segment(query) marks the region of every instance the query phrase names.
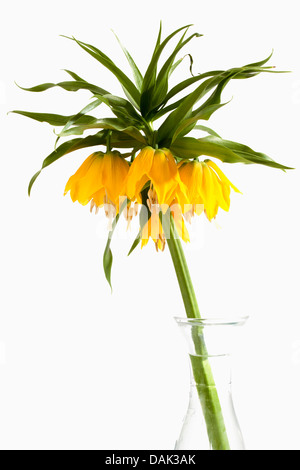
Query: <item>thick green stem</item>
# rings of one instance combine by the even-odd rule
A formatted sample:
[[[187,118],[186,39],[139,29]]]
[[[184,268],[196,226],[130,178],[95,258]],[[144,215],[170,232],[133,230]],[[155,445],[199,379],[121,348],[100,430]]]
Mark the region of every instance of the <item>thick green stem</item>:
[[[230,448],[220,403],[208,357],[208,353],[204,342],[202,336],[198,334],[197,329],[202,327],[197,327],[192,331],[196,354],[195,356],[190,356],[193,374],[205,420],[210,443],[213,450],[230,450]],[[176,230],[173,217],[168,214],[162,216],[162,222],[164,231],[167,236],[167,241],[179,284],[186,312],[188,318],[201,318],[199,309],[195,293],[183,249]]]

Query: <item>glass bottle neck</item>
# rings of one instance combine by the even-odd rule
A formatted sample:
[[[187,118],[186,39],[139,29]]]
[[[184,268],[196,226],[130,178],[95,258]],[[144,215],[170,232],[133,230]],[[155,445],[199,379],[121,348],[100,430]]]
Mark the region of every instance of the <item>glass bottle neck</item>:
[[[215,356],[195,356],[190,354],[190,382],[192,386],[210,387],[217,388],[221,387],[224,391],[227,388],[230,392],[232,379],[232,373],[231,356],[227,354]],[[198,375],[195,371],[199,371]]]

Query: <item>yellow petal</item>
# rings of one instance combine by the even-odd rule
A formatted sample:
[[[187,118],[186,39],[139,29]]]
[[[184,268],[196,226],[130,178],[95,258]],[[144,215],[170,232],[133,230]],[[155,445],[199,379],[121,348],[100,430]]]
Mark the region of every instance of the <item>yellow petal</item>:
[[[99,191],[92,195],[92,198],[97,207],[102,207],[106,201],[106,191],[104,187],[99,190]]]
[[[239,193],[242,194],[230,181],[220,169],[213,161],[208,160],[206,162],[209,167],[213,168],[213,169],[218,175],[222,182],[224,182],[233,189],[234,189],[234,191]]]
[[[110,152],[104,155],[103,160],[102,182],[107,192],[108,198],[112,202],[117,206],[119,206],[119,198],[125,195],[125,182],[129,169],[129,165],[127,161],[123,158],[116,152]]]
[[[154,153],[154,149],[151,147],[144,147],[134,160],[130,167],[127,177],[126,184],[126,193],[129,199],[133,200],[138,197],[141,189],[141,182],[145,181],[145,177],[149,172],[152,165]]]
[[[73,187],[73,198],[71,194],[72,200],[75,196],[75,199],[72,201],[76,200],[76,198],[75,189],[76,185],[81,178],[85,176],[88,170],[92,164],[96,157],[96,154],[92,154],[86,159],[76,172],[75,174],[70,177],[67,183],[65,188],[64,195],[65,195],[70,191],[71,191]]]
[[[218,206],[216,202],[216,197],[215,193],[214,184],[212,177],[210,168],[205,164],[207,163],[202,162],[203,170],[203,184],[202,184],[204,204],[206,214],[209,220],[212,220],[217,214],[218,210]]]
[[[189,234],[187,230],[183,219],[181,214],[180,218],[179,216],[174,216],[174,220],[176,228],[178,234],[182,239],[183,241],[187,242],[191,241],[190,240]]]
[[[102,176],[103,160],[103,156],[96,158],[92,163],[87,172],[85,176],[78,181],[77,186],[77,198],[78,202],[84,205],[88,203],[91,199],[93,195],[103,188]]]
[[[203,201],[202,184],[203,174],[202,164],[198,162],[192,161],[194,162],[189,162],[184,165],[180,166],[179,172],[181,180],[186,186],[188,191],[189,198],[189,202],[193,204],[200,203],[200,205]]]
[[[213,170],[211,170],[211,174],[213,182],[214,187],[214,191],[217,204],[225,211],[228,211],[230,206],[230,200],[229,196],[230,192],[230,187],[225,183],[221,181]]]
[[[152,167],[148,173],[158,197],[158,203],[162,205],[171,203],[178,184],[176,180],[177,172],[177,167],[173,156],[169,151],[167,155],[163,150],[156,150],[153,159]]]

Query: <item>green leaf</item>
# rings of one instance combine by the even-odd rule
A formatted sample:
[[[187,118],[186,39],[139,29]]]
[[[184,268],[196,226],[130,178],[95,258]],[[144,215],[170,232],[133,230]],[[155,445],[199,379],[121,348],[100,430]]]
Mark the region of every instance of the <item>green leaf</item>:
[[[167,118],[163,123],[158,130],[158,141],[161,145],[165,145],[167,140],[171,140],[173,134],[181,123],[184,118],[188,117],[191,112],[193,107],[209,90],[216,82],[217,78],[213,77],[208,79],[200,85],[191,93],[186,97],[185,97],[181,103]]]
[[[293,169],[293,168],[280,164],[276,162],[264,153],[254,151],[249,147],[243,144],[223,139],[213,136],[202,138],[202,142],[205,142],[221,146],[228,149],[233,152],[241,158],[246,159],[250,163],[262,164],[267,166],[284,170]]]
[[[112,291],[111,277],[111,273],[113,258],[112,252],[110,247],[113,234],[119,220],[121,214],[125,208],[128,203],[127,199],[125,199],[122,204],[120,208],[119,212],[116,216],[112,224],[112,227],[108,235],[108,238],[103,257],[103,265],[105,276],[110,286],[110,287]]]
[[[56,84],[52,83],[46,83],[29,88],[25,88],[18,85],[17,86],[23,90],[33,92],[41,92],[45,91],[54,87],[58,87],[62,88],[67,91],[77,92],[76,91],[85,89],[95,94],[105,95],[109,93],[109,92],[95,85],[89,83],[85,81],[65,81]]]
[[[74,124],[79,122],[86,114],[102,104],[102,100],[96,99],[83,108],[80,112],[70,118],[64,127],[62,131],[62,133],[72,126]],[[89,118],[87,124],[92,121]]]
[[[69,122],[74,116],[66,116],[48,113],[39,113],[23,111],[15,110],[9,113],[15,113],[32,119],[40,122],[44,122],[48,123],[53,126],[63,126]],[[93,116],[86,115],[81,117],[78,121],[83,124],[87,124],[91,122],[95,119]]]
[[[218,134],[212,129],[206,126],[201,125],[197,125],[193,128],[196,130],[201,130],[211,135],[215,136],[219,138],[221,138],[222,137]]]
[[[221,105],[219,107],[221,93],[228,82],[232,79],[240,77],[245,73],[249,73],[250,70],[255,70],[259,73],[264,72],[270,72],[270,70],[260,67],[256,67],[256,70],[252,65],[239,68],[234,68],[215,76],[213,76],[202,83],[191,93],[184,98],[183,100],[178,102],[178,106],[176,108],[167,118],[163,123],[158,130],[158,140],[161,145],[168,145],[177,128],[182,125],[182,120],[197,117],[207,120]],[[209,91],[216,86],[217,87],[208,100],[196,110],[192,111],[193,106]],[[198,122],[196,118],[194,122]],[[191,125],[190,121],[187,125]]]
[[[252,68],[253,67],[260,67],[264,65],[264,64],[268,62],[273,55],[274,51],[274,49],[273,49],[270,55],[266,58],[260,61],[253,63],[248,64],[244,67]]]
[[[197,139],[190,137],[186,137],[178,138],[169,149],[178,157],[184,159],[195,158],[201,156],[208,156],[217,158],[226,163],[261,164],[267,166],[284,170],[290,168],[276,162],[266,155],[262,153],[255,152],[250,148],[242,144],[230,141],[224,140],[215,136],[210,136],[199,139]]]
[[[183,39],[187,31],[187,29],[183,35],[173,52],[163,66],[159,73],[157,77],[154,96],[153,99],[153,107],[160,105],[165,98],[167,94],[168,88],[168,83],[169,77],[172,71],[174,61],[179,51],[189,42],[195,37],[200,37],[204,35],[196,33],[193,34],[183,42]]]
[[[95,47],[91,45],[78,40],[74,37],[70,38],[71,37],[63,36],[74,41],[84,50],[88,53],[109,70],[113,73],[129,96],[130,96],[130,100],[135,107],[139,110],[140,97],[140,93],[133,83],[122,70],[118,68],[112,60],[101,51]]]
[[[129,135],[119,131],[111,131],[111,146],[114,148],[132,148],[137,150],[135,151],[137,151],[143,147],[145,145],[130,136]]]
[[[224,78],[224,74],[227,74],[235,70],[230,68],[227,72],[223,70],[210,71],[187,79],[181,82],[175,86],[170,90],[162,104],[163,106],[173,97],[188,87],[192,85],[202,79],[207,78],[211,76],[217,76],[219,75],[221,79]],[[273,67],[266,67],[262,68],[261,66],[265,64],[271,57],[273,52],[267,58],[261,61],[254,63],[246,65],[240,68],[240,72],[233,76],[233,79],[241,79],[250,78],[255,76],[262,72],[282,73],[274,70],[267,70],[269,69],[273,69]]]
[[[68,135],[67,131],[73,124],[86,125],[93,123],[93,122],[98,119],[94,118],[90,119],[85,123],[82,123],[82,119],[86,114],[87,112],[91,111],[97,107],[101,104],[102,104],[102,100],[96,99],[85,107],[78,113],[77,114],[72,116],[65,125],[61,132],[58,135],[55,146],[56,146],[58,141],[61,136]]]
[[[83,79],[77,74],[67,69],[62,69],[71,76],[74,80],[79,81],[86,81]]]
[[[114,31],[112,31],[116,38],[125,55],[132,70],[135,82],[137,87],[140,92],[141,90],[143,81],[143,77],[140,71],[134,61],[132,57],[128,51],[123,45]]]
[[[233,72],[230,74],[220,82],[215,90],[209,98],[199,108],[195,110],[191,113],[191,117],[182,121],[179,125],[175,131],[173,135],[172,141],[175,141],[178,136],[183,136],[189,132],[193,127],[193,123],[195,124],[200,120],[208,120],[213,113],[228,103],[221,103],[221,94],[224,88],[227,84],[238,72]]]
[[[191,118],[183,120],[179,127],[178,127],[174,133],[172,140],[172,142],[176,140],[178,137],[182,137],[187,134],[193,129],[195,128],[195,123],[199,121],[200,119],[204,120],[208,120],[211,115],[216,111],[227,104],[229,103],[227,102],[228,103],[223,103],[211,105],[206,107],[198,112],[196,116],[194,116]]]
[[[140,105],[142,115],[146,116],[150,110],[153,96],[155,89],[156,76],[157,68],[158,61],[164,49],[170,40],[177,34],[184,29],[188,29],[191,25],[187,25],[178,29],[171,34],[160,44],[161,28],[159,35],[159,43],[157,40],[156,46],[149,65],[146,71],[143,81],[142,91]]]
[[[95,97],[106,104],[112,111],[117,117],[122,119],[128,123],[139,127],[143,125],[143,121],[139,114],[136,111],[130,102],[123,98],[109,94],[101,96],[102,95],[95,94]]]
[[[183,90],[197,82],[206,78],[212,77],[220,75],[225,72],[222,70],[216,70],[218,71],[214,71],[208,72],[191,77],[181,82],[172,88],[168,93],[166,97],[161,105],[163,106],[172,98],[177,94],[183,91]]]
[[[110,248],[110,238],[109,238],[104,252],[103,259],[103,265],[105,276],[110,286],[110,287],[112,291],[111,278],[111,272],[113,260],[113,257],[112,252]]]
[[[99,145],[105,145],[106,141],[106,131],[102,131],[93,136],[89,136],[85,138],[80,138],[71,140],[62,144],[47,157],[44,161],[41,169],[34,175],[29,184],[28,193],[30,197],[32,187],[37,178],[40,174],[42,170],[50,165],[56,161],[63,156],[67,154],[83,148]]]
[[[113,118],[108,118],[104,119],[96,119],[89,124],[85,125],[80,125],[71,128],[59,134],[60,137],[64,137],[68,135],[81,135],[85,131],[91,129],[95,129],[100,128],[105,129],[116,130],[124,133],[129,135],[138,141],[145,145],[147,144],[145,137],[141,134],[137,128],[133,126],[126,126],[126,124],[119,119]]]
[[[238,72],[229,73],[223,80],[221,80],[213,93],[211,95],[200,107],[192,112],[192,116],[195,118],[199,117],[201,119],[208,120],[211,115],[214,111],[218,109],[218,107],[223,106],[221,103],[221,96],[222,92],[225,87],[229,82]]]
[[[142,208],[139,215],[140,224],[140,228],[138,234],[135,239],[129,251],[127,256],[129,256],[139,244],[141,240],[143,228],[148,222],[151,216],[151,213],[148,207],[147,200],[148,199],[149,183],[146,183],[146,184],[142,190],[141,193],[142,204]]]
[[[171,152],[177,156],[183,159],[191,159],[196,158],[203,155],[217,158],[224,162],[231,163],[249,163],[245,158],[240,157],[233,152],[229,149],[213,142],[208,142],[205,140],[206,138],[201,139],[197,139],[192,137],[181,137],[171,144],[170,148]]]
[[[132,253],[139,244],[141,240],[141,230],[139,230],[138,234],[135,239],[127,255],[128,256]]]

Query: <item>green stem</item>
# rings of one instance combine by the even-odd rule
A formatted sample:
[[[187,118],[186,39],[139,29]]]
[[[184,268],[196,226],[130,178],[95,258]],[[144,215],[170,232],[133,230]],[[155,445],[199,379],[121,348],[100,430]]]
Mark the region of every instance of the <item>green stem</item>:
[[[198,394],[206,423],[207,431],[211,446],[213,450],[230,450],[230,448],[221,407],[211,368],[208,358],[206,347],[201,335],[198,334],[197,329],[193,328],[192,332],[195,349],[197,356],[190,355],[192,370]],[[177,277],[186,312],[188,318],[201,318],[199,309],[195,293],[183,249],[176,230],[173,217],[168,214],[162,216],[162,223],[165,235],[167,233],[167,241]]]
[[[107,153],[111,151],[111,139],[112,131],[109,131],[107,134],[106,141]]]

